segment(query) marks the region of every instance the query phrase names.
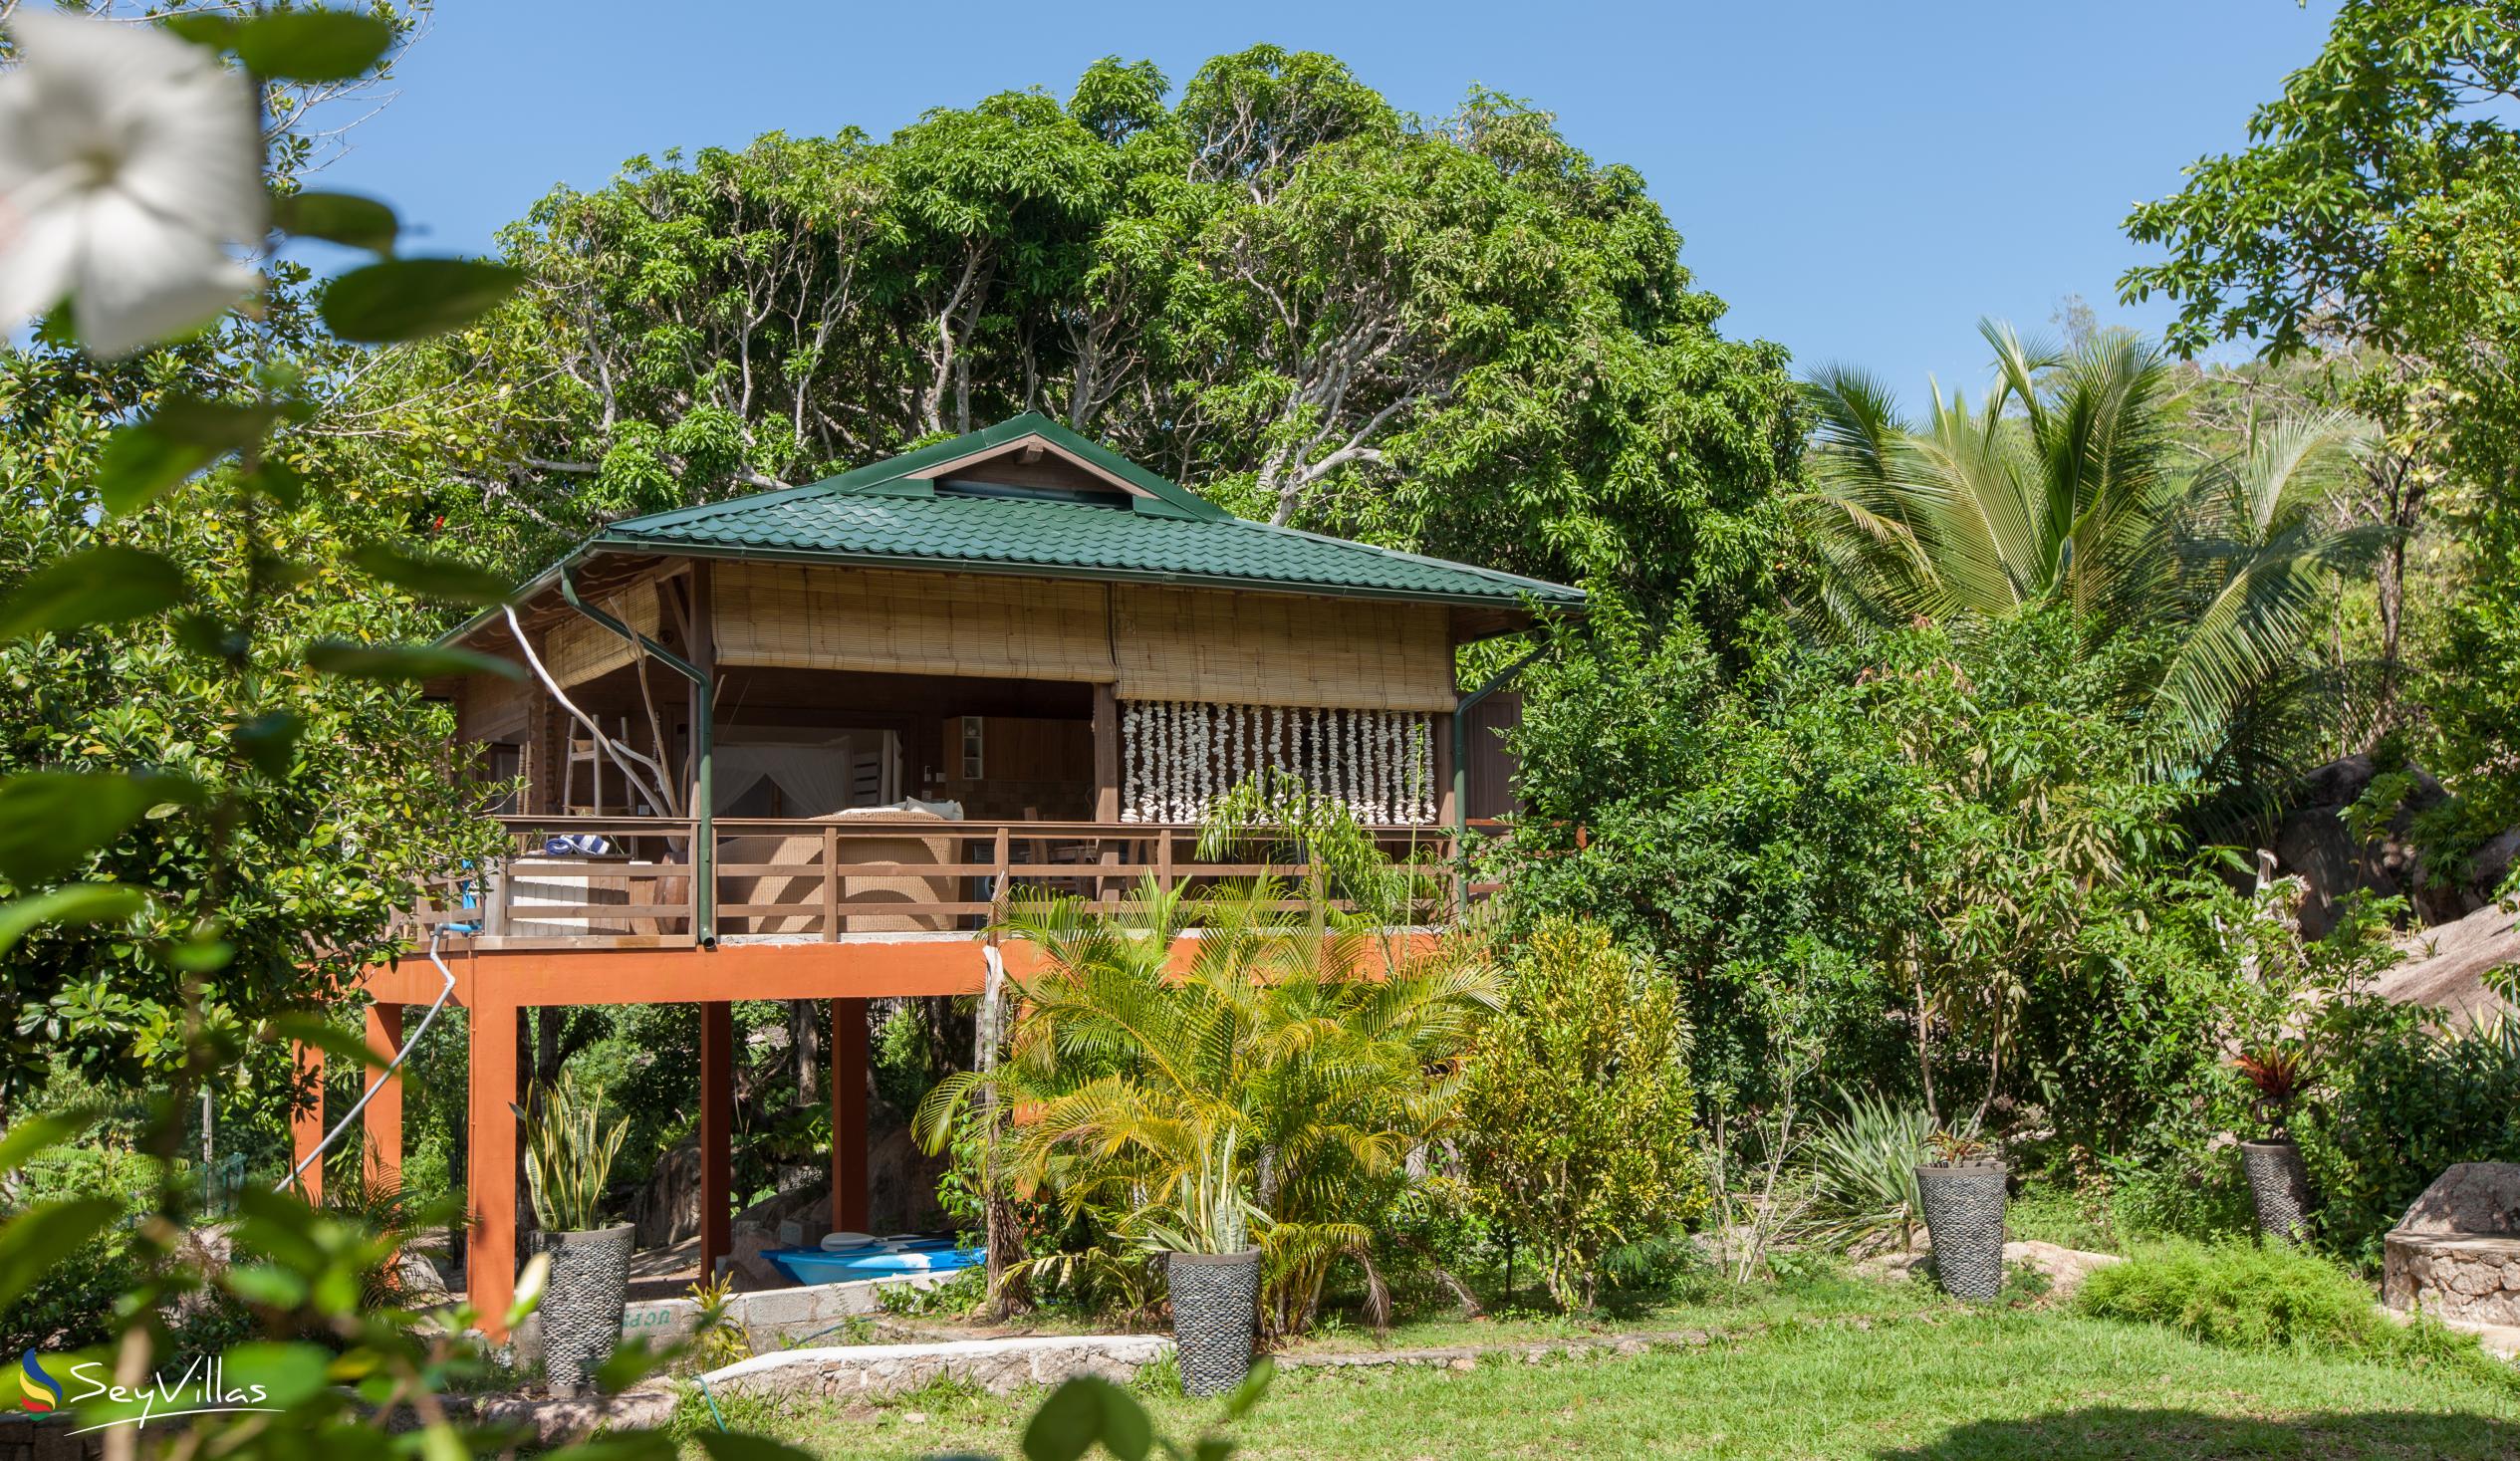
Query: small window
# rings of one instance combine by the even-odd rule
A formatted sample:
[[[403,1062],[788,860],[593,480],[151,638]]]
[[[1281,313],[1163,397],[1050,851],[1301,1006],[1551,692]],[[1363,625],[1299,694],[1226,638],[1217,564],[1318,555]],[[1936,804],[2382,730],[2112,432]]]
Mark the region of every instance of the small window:
[[[977,782],[983,778],[983,717],[965,715],[961,719],[961,779],[967,782]]]

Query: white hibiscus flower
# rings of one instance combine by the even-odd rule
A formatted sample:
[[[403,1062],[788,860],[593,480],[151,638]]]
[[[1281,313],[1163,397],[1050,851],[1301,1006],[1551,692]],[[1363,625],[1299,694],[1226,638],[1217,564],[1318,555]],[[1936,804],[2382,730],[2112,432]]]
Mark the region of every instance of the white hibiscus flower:
[[[72,296],[82,342],[97,356],[118,357],[202,323],[255,287],[260,276],[228,252],[264,237],[267,213],[257,113],[247,82],[205,50],[153,26],[131,26],[29,8],[10,20],[20,65],[0,78],[0,328],[7,328]]]

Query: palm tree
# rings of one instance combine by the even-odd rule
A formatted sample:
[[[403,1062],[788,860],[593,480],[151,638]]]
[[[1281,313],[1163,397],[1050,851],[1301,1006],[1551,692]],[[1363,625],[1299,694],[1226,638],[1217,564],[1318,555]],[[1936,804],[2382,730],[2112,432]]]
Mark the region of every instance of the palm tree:
[[[1479,1011],[1496,1006],[1496,980],[1480,961],[1450,945],[1423,954],[1363,916],[1332,907],[1319,873],[1304,890],[1267,876],[1193,896],[1143,885],[1131,913],[1099,915],[1074,898],[1026,898],[1013,905],[1001,933],[1034,946],[1040,965],[1018,985],[1023,1014],[995,1071],[949,1077],[921,1104],[915,1128],[933,1150],[944,1145],[973,1097],[987,1093],[1019,1116],[1006,1140],[1004,1172],[1019,1196],[1050,1198],[1071,1221],[1085,1216],[1125,1244],[1178,1219],[1174,1194],[1204,1181],[1220,1151],[1240,1150],[1267,1268],[1263,1303],[1279,1332],[1299,1331],[1311,1320],[1330,1269],[1344,1257],[1360,1261],[1378,1314],[1388,1298],[1371,1259],[1372,1224],[1419,1181],[1412,1160],[1453,1124],[1459,1085],[1454,1066]],[[1175,939],[1195,921],[1200,932],[1187,970],[1168,968]]]
[[[2096,642],[2128,631],[2164,634],[2169,646],[2153,679],[2133,688],[2169,730],[2162,771],[2249,782],[2270,770],[2269,728],[2295,722],[2304,694],[2318,687],[2304,653],[2339,574],[2366,562],[2383,540],[2370,528],[2333,528],[2321,514],[2328,473],[2355,439],[2348,418],[2326,413],[2273,422],[2233,457],[2197,462],[2168,430],[2169,367],[2159,350],[2126,335],[2103,335],[2068,355],[2025,346],[2007,326],[1985,321],[1980,330],[1995,352],[1996,386],[1982,408],[1935,391],[1929,419],[1911,427],[1880,380],[1854,367],[1822,367],[1805,387],[1816,421],[1813,487],[1797,504],[1818,570],[1805,616],[1824,633],[1849,638],[1918,619],[1947,623],[2066,607]]]

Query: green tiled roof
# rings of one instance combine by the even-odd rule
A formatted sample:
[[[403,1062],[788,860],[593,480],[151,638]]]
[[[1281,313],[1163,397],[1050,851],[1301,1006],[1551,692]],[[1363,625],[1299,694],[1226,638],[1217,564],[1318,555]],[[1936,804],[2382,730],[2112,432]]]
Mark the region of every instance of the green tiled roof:
[[[1582,606],[1581,592],[1559,585],[1235,518],[1185,490],[1039,416],[1027,416],[815,484],[613,524],[589,546],[1163,582],[1395,598],[1456,604]],[[1040,496],[939,494],[921,470],[1034,435],[1137,488],[1127,507]]]

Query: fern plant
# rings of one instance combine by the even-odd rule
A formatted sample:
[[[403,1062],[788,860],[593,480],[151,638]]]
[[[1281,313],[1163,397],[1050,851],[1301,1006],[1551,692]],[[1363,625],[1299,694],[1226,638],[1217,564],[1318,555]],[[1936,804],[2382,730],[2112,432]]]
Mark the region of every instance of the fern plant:
[[[533,1208],[538,1223],[548,1232],[586,1231],[604,1226],[605,1197],[613,1166],[629,1129],[629,1118],[623,1117],[606,1130],[601,1123],[604,1090],[585,1085],[565,1069],[559,1081],[541,1088],[535,1112],[512,1106],[524,1126],[526,1164]]]

